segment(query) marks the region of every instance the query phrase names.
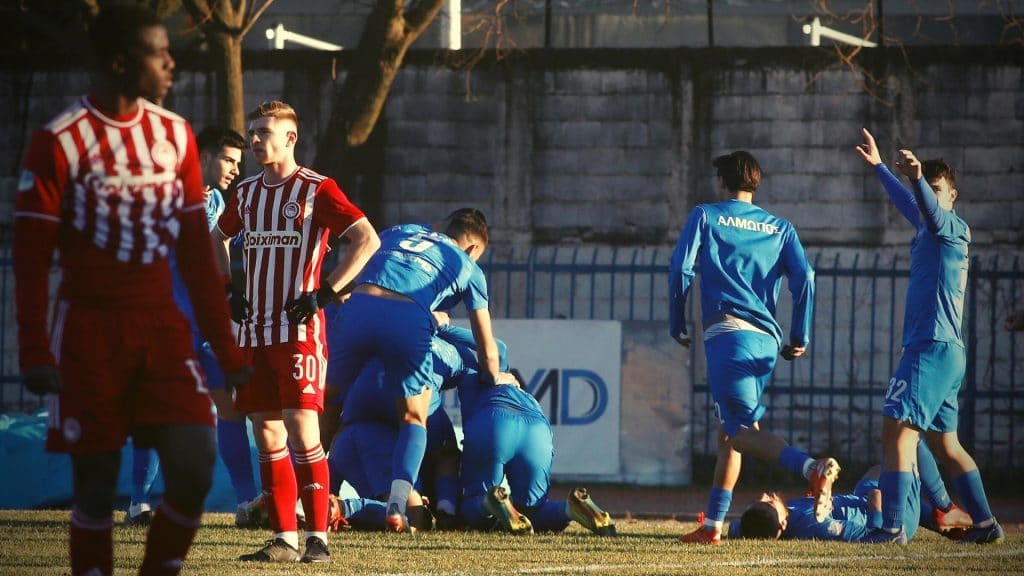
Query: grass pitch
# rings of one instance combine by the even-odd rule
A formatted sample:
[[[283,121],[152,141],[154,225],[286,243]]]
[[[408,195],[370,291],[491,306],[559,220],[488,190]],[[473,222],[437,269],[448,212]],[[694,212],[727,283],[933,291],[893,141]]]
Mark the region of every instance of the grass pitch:
[[[600,538],[573,524],[566,533],[516,537],[498,534],[435,532],[412,536],[351,532],[331,535],[332,563],[317,565],[255,565],[236,561],[237,556],[258,549],[270,533],[235,529],[230,514],[208,514],[182,574],[210,576],[338,574],[426,575],[587,574],[630,575],[672,574],[729,575],[797,575],[822,574],[958,576],[987,574],[1005,576],[1024,573],[1024,533],[1012,529],[1004,543],[990,546],[962,545],[923,530],[908,547],[889,545],[874,546],[816,542],[769,542],[727,541],[721,546],[697,546],[677,544],[676,537],[696,525],[672,520],[617,520],[618,538]],[[47,575],[68,573],[66,511],[0,511],[0,575]],[[115,564],[117,575],[133,575],[142,555],[145,529],[115,527]]]

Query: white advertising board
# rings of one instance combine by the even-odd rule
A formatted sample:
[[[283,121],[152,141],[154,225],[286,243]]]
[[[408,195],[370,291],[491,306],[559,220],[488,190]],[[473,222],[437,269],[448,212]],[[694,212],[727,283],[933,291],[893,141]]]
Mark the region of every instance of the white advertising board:
[[[552,474],[558,476],[619,476],[619,450],[622,328],[619,321],[498,319],[493,321],[495,337],[507,343],[510,367],[519,373],[526,389],[536,397],[551,422],[554,435],[555,455]],[[457,397],[450,390],[445,396],[445,407],[457,426],[461,425]],[[456,324],[467,325],[464,320]]]

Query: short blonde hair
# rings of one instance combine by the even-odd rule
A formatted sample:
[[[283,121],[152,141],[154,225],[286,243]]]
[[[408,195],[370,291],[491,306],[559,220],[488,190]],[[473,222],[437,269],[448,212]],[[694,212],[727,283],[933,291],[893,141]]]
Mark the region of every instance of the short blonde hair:
[[[261,118],[272,117],[279,120],[284,119],[293,121],[297,127],[298,123],[297,115],[294,109],[289,105],[281,101],[266,101],[262,102],[248,114],[247,119],[251,121],[256,120]]]

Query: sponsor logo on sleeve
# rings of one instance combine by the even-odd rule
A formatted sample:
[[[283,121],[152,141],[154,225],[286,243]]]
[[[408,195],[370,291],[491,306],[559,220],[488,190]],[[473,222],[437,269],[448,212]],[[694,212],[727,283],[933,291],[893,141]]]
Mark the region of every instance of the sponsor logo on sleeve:
[[[35,184],[35,174],[31,171],[27,169],[23,169],[20,174],[18,185],[18,192],[25,192],[31,190]]]

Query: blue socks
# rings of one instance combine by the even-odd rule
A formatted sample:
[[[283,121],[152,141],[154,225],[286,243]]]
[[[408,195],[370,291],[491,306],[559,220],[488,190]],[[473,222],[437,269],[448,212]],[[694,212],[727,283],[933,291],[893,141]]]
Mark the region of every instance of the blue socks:
[[[567,509],[567,502],[563,500],[556,501],[550,500],[546,500],[540,505],[528,508],[516,506],[518,510],[529,517],[535,530],[539,532],[557,532],[564,531],[571,521]]]
[[[903,526],[903,514],[907,501],[912,490],[915,479],[913,472],[891,471],[884,471],[879,478],[879,486],[882,493],[882,528],[892,533],[897,533]]]
[[[778,458],[778,464],[800,477],[806,477],[804,472],[807,461],[812,460],[808,454],[791,446],[786,446],[780,454]]]
[[[249,438],[245,419],[238,421],[228,421],[218,418],[217,424],[218,451],[227,470],[236,495],[237,504],[253,500],[257,495],[251,458]]]
[[[919,442],[917,452],[918,471],[921,483],[922,493],[933,506],[944,511],[948,510],[953,503],[946,489],[937,465],[935,458],[924,442]]]
[[[132,504],[149,503],[149,498],[159,470],[159,463],[156,451],[148,448],[134,448],[133,453],[131,499]]]
[[[720,529],[724,522],[727,513],[730,507],[733,495],[732,491],[717,488],[713,488],[710,493],[707,508],[705,526],[709,522],[714,522],[716,527]]]
[[[962,503],[965,510],[971,517],[975,525],[983,524],[994,518],[987,499],[979,471],[975,469],[956,477],[952,481],[954,488]]]
[[[435,480],[435,493],[437,508],[441,511],[442,503],[446,503],[445,508],[451,506],[451,510],[444,510],[446,513],[454,515],[457,511],[457,506],[459,499],[460,487],[459,480],[456,476],[446,475],[440,477]]]
[[[403,480],[415,485],[419,470],[424,457],[427,441],[427,432],[425,427],[412,424],[403,424],[400,428],[393,456],[392,467],[394,479]]]

